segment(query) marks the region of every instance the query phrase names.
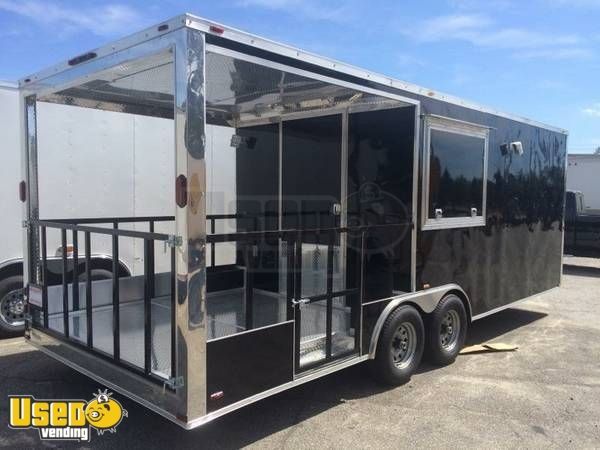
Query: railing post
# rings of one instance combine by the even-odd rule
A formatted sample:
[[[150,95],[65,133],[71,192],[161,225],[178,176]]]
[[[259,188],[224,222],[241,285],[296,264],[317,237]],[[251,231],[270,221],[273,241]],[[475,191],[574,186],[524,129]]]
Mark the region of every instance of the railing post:
[[[78,232],[75,230],[72,231],[72,247],[73,245],[72,260],[73,264],[72,271],[72,299],[73,321],[73,334],[79,338],[81,338],[80,333],[80,328],[79,317],[76,313],[80,310],[79,299],[79,284],[78,239]]]
[[[245,322],[246,330],[249,330],[253,328],[254,318],[253,284],[253,242],[249,243],[245,243],[244,250],[245,275],[244,279],[245,293],[244,297],[246,309],[245,314]]]
[[[43,282],[42,287],[42,292],[43,322],[45,328],[48,328],[48,293],[47,289],[48,283],[47,256],[47,235],[46,226],[40,227],[41,239],[41,246],[42,268],[42,278]]]
[[[151,302],[154,295],[155,272],[154,263],[154,241],[150,239],[145,239],[144,242],[144,370],[147,375],[151,374],[152,370],[152,311]]]
[[[294,255],[295,259],[294,268],[294,290],[293,299],[297,301],[301,300],[302,294],[302,231],[298,230],[296,234]],[[295,357],[295,365],[296,371],[300,368],[300,349],[299,349],[301,338],[301,334],[302,314],[300,306],[296,304],[294,313],[296,323],[295,328],[295,341],[297,346],[294,357]]]
[[[91,237],[90,232],[84,232],[84,239],[85,263],[86,293],[86,320],[87,338],[86,340],[88,348],[93,348],[93,319],[92,286],[91,263]]]
[[[177,370],[177,361],[176,359],[177,355],[176,338],[177,334],[176,323],[176,257],[175,248],[172,248],[170,253],[171,281],[171,330],[170,336],[171,346],[171,371],[170,376],[175,377]]]
[[[68,290],[67,273],[68,269],[67,262],[67,229],[61,229],[62,268],[62,283],[63,305],[63,332],[66,338],[70,337],[69,336],[69,313]]]
[[[116,361],[120,360],[120,303],[119,280],[119,239],[117,234],[113,234],[112,239],[112,285],[113,303],[112,301],[113,309],[113,357]],[[113,224],[113,229],[118,230],[118,223],[116,220]]]
[[[335,232],[331,229],[328,234],[327,259],[327,283],[326,292],[327,296],[326,315],[326,358],[329,359],[332,357],[332,327],[333,305],[333,299],[332,295],[333,289],[333,262],[334,254]]]
[[[292,302],[294,298],[294,286],[295,278],[294,273],[295,257],[294,259],[295,251],[295,244],[292,233],[287,232],[285,236],[286,254],[287,258],[286,265],[286,285],[287,307],[287,320],[294,320],[294,308]]]
[[[210,244],[211,258],[211,267],[215,267],[216,265],[216,252],[215,248],[216,244],[215,242],[211,242]],[[211,220],[211,224],[210,229],[211,235],[214,235],[216,231],[216,221],[214,217],[212,217]]]

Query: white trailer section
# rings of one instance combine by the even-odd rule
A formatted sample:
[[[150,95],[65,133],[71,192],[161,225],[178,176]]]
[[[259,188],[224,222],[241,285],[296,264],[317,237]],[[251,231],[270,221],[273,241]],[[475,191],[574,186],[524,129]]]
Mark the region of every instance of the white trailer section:
[[[586,208],[596,210],[600,209],[600,154],[568,154],[567,190],[579,191],[584,194]]]
[[[173,121],[166,119],[45,103],[38,108],[38,144],[40,152],[39,164],[46,169],[39,178],[40,215],[57,219],[69,217],[102,217],[106,211],[115,211],[119,217],[138,217],[152,214],[160,216],[172,215],[173,211],[164,207],[173,202],[174,186],[169,181],[175,172],[172,151]],[[3,237],[0,252],[0,308],[4,307],[4,313],[0,313],[0,335],[22,333],[23,315],[21,296],[15,293],[22,285],[22,264],[23,256],[21,203],[19,199],[19,184],[22,179],[21,168],[20,117],[19,92],[16,84],[0,82],[0,139],[2,152],[0,202],[2,209],[0,216],[0,228]],[[212,126],[207,132],[207,159],[214,158],[215,167],[233,167],[227,159],[235,158],[234,148],[213,152],[215,139],[221,148],[229,146],[232,134],[226,127]],[[143,269],[143,249],[139,242],[132,240],[121,245],[119,254],[120,270],[130,274],[140,274]],[[112,266],[111,243],[108,236],[93,245],[97,277],[108,276]],[[48,233],[49,258],[56,260],[55,270],[59,270],[61,251],[60,233]],[[226,186],[235,186],[235,174],[223,170],[215,180],[215,192],[228,197]],[[230,211],[214,210],[217,214],[235,213],[235,199],[231,196],[214,203],[233,207]],[[167,271],[168,259],[158,257],[156,261],[158,270]],[[170,222],[156,223],[156,232],[169,232]],[[235,248],[222,248],[223,257],[231,259]],[[132,229],[143,229],[139,224],[130,224]],[[207,176],[209,183],[213,183],[212,170]],[[222,232],[228,231],[219,223]]]

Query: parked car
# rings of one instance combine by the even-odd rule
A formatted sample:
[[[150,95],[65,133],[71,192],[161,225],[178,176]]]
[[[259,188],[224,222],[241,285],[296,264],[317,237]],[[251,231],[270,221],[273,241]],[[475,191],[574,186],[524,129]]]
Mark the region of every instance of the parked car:
[[[571,255],[589,257],[600,257],[600,210],[591,209],[586,207],[585,198],[583,193],[579,191],[567,191],[566,196],[565,235],[564,252]]]

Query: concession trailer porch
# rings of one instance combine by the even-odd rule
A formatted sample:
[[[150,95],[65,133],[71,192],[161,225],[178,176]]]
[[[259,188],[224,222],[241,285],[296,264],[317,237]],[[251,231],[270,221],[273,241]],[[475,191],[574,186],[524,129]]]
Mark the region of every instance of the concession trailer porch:
[[[186,14],[21,80],[24,129],[22,200],[24,205],[28,312],[26,338],[42,351],[189,429],[267,396],[369,359],[380,380],[395,385],[407,381],[424,356],[441,365],[452,362],[463,344],[470,322],[560,284],[565,180],[566,132],[482,107],[304,52]],[[56,105],[90,116],[85,122],[96,152],[86,155],[86,143],[79,145],[68,170],[83,171],[85,190],[72,183],[61,184],[61,172],[46,167],[57,147],[44,148],[44,139]],[[123,142],[117,126],[102,127],[107,117],[135,117],[132,139],[136,143],[119,197],[108,199],[103,185],[107,172],[116,177],[123,167],[102,156],[102,150]],[[85,213],[56,218],[44,201],[37,182],[51,176],[66,202],[93,187],[95,192]],[[99,278],[91,272],[90,256],[99,243],[111,245],[113,270]],[[138,268],[125,275],[119,269],[119,254],[126,249],[137,257]],[[59,243],[60,274],[49,274],[50,240]],[[136,215],[124,217],[108,200],[132,202]]]

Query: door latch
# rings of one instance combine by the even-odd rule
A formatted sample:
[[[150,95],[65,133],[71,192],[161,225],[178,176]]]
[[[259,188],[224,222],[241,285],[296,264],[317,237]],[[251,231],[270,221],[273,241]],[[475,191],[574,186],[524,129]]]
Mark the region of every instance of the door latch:
[[[294,299],[292,299],[292,303],[294,306],[298,306],[301,307],[310,303],[310,299],[306,298],[302,298],[298,300]]]
[[[331,214],[335,216],[340,216],[342,211],[342,207],[340,203],[333,203],[331,209]]]

